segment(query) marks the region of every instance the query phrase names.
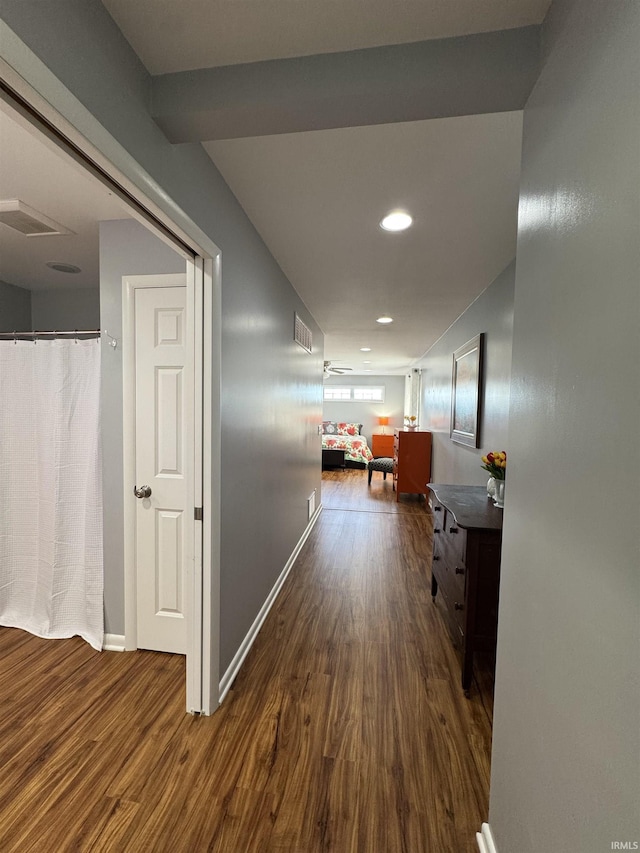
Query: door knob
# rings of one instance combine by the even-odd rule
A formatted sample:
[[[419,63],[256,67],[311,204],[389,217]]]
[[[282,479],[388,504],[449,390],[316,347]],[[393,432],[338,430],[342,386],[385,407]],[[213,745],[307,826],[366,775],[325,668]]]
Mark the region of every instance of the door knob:
[[[136,497],[140,499],[149,498],[152,493],[151,487],[144,485],[139,488],[136,486],[134,486],[134,493]]]

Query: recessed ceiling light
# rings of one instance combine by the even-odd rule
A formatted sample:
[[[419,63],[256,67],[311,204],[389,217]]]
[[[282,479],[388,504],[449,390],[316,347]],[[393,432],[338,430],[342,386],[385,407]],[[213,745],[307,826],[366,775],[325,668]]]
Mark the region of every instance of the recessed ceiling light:
[[[360,348],[360,351],[365,352],[370,352],[371,350],[371,348],[369,347],[364,347]]]
[[[363,364],[368,364],[372,363],[371,360],[365,360],[364,359]]]
[[[81,272],[81,268],[77,266],[70,264],[58,262],[47,262],[46,266],[56,271],[71,274],[76,274]]]
[[[411,216],[404,211],[398,210],[394,210],[387,214],[379,223],[381,228],[387,231],[394,232],[402,231],[408,229],[412,224],[413,220]]]
[[[376,322],[382,324],[389,324],[393,322],[393,318],[392,318],[388,316],[382,316],[378,318],[377,318]]]
[[[365,369],[364,372],[372,372],[372,370],[370,369]]]

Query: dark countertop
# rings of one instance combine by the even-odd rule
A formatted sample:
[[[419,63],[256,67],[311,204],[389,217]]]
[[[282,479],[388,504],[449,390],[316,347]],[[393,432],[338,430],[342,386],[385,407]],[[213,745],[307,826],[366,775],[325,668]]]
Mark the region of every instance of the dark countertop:
[[[486,486],[471,486],[438,484],[428,483],[428,487],[435,495],[438,501],[454,515],[457,523],[461,528],[468,529],[502,530],[503,510],[495,507],[492,500],[487,496]]]

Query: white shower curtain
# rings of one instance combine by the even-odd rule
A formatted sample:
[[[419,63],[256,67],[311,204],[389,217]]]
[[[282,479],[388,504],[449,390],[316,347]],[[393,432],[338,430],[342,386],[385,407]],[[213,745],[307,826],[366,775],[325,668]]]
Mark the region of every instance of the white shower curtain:
[[[100,417],[100,345],[94,340],[41,340],[33,341],[0,341],[0,624],[23,629],[43,638],[62,638],[80,635],[96,649],[103,648],[103,567]]]

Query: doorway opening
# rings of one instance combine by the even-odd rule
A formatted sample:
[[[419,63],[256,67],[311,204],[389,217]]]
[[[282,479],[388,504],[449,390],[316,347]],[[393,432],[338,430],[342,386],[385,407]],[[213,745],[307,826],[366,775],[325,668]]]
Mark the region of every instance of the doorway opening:
[[[190,473],[184,511],[191,521],[181,526],[188,536],[188,566],[193,567],[181,591],[188,617],[182,650],[186,655],[186,710],[208,715],[217,703],[217,660],[215,654],[218,615],[215,608],[215,585],[212,578],[213,532],[216,527],[217,503],[212,474],[212,390],[213,288],[219,286],[219,258],[171,230],[169,217],[161,221],[150,213],[142,192],[132,196],[102,165],[96,163],[66,135],[49,118],[39,114],[32,102],[3,85],[0,107],[0,129],[3,145],[3,192],[67,226],[64,234],[32,238],[0,225],[1,332],[100,330],[102,354],[101,372],[103,465],[104,650],[136,649],[138,638],[127,630],[126,614],[132,609],[124,573],[126,501],[136,502],[123,461],[123,384],[122,361],[129,351],[122,332],[122,280],[126,275],[181,273],[190,308],[183,329],[185,349],[189,352],[191,393],[185,402],[181,438],[184,455],[189,461]]]

